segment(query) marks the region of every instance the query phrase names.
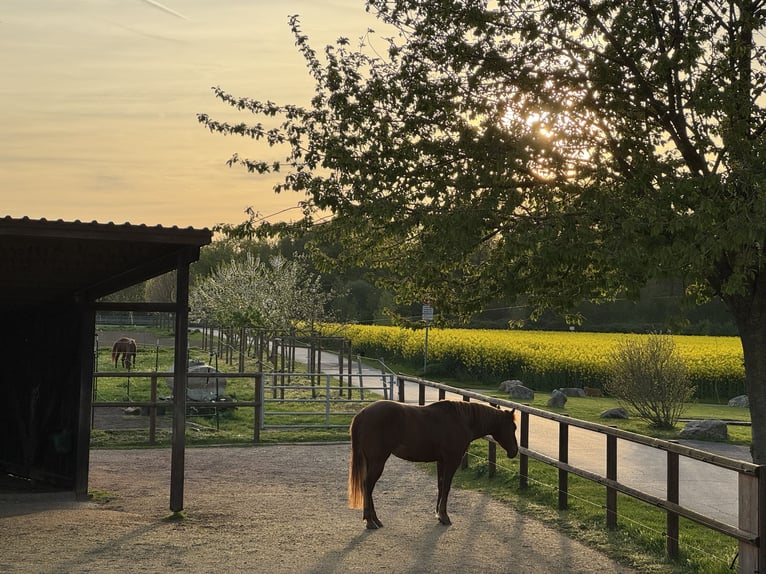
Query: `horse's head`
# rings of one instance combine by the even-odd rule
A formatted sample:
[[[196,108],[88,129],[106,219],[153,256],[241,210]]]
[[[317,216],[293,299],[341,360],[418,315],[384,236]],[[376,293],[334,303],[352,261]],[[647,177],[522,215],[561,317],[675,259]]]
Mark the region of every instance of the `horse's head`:
[[[516,437],[516,415],[514,410],[508,411],[503,411],[502,417],[503,421],[498,430],[492,434],[493,438],[505,449],[509,458],[515,457],[518,452],[518,445]]]

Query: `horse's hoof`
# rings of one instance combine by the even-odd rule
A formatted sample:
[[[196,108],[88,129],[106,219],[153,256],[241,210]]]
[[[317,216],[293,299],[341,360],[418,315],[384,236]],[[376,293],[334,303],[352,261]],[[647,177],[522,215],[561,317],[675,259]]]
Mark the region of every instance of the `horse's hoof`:
[[[438,519],[441,524],[448,526],[452,524],[450,518],[447,516],[437,516]]]
[[[374,521],[378,528],[382,528],[383,526],[383,524],[379,519],[375,518]]]
[[[378,529],[378,528],[383,525],[379,525],[372,520],[368,520],[366,523],[366,529],[371,530]]]

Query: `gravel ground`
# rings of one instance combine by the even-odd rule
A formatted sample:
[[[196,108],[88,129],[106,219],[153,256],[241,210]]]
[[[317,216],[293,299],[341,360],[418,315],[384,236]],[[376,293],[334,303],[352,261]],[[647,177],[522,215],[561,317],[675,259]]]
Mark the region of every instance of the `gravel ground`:
[[[349,444],[193,448],[186,452],[185,520],[168,520],[170,451],[166,449],[91,452],[90,489],[108,493],[107,501],[79,503],[61,495],[0,493],[0,572],[48,573],[131,572],[173,572],[196,573],[225,572],[301,573],[366,572],[407,573],[456,572],[507,573],[626,573],[634,572],[578,542],[479,493],[457,489],[451,492],[449,508],[453,526],[440,526],[434,516],[436,479],[415,465],[392,457],[376,489],[376,507],[385,527],[375,531],[365,531],[359,510],[348,509],[345,501]]]

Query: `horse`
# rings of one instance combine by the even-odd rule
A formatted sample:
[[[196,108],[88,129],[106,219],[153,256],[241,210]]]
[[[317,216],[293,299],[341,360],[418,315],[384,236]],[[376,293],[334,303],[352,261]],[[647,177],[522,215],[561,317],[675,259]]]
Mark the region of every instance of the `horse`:
[[[351,446],[348,481],[348,507],[354,509],[363,508],[363,518],[367,529],[376,529],[383,526],[375,511],[372,495],[375,485],[382,473],[386,462],[391,454],[410,462],[437,462],[437,493],[436,516],[440,524],[451,525],[446,508],[453,477],[470,443],[477,438],[490,434],[505,450],[510,459],[518,453],[515,410],[503,410],[482,404],[462,401],[444,400],[425,406],[408,405],[388,400],[379,400],[365,407],[353,418],[350,426]]]
[[[121,337],[120,339],[116,340],[112,347],[111,355],[115,368],[117,368],[117,361],[121,356],[121,363],[124,368],[130,369],[135,363],[137,347],[136,342],[134,339],[126,337]]]

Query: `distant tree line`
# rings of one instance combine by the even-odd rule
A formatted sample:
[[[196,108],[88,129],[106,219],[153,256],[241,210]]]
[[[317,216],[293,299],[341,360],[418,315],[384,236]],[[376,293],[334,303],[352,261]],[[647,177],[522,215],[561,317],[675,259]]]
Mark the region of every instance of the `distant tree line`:
[[[622,299],[603,303],[583,303],[574,311],[580,318],[580,324],[570,326],[562,317],[551,312],[544,313],[534,321],[529,320],[531,309],[523,300],[513,303],[498,300],[487,306],[485,310],[465,322],[436,313],[441,324],[459,324],[473,328],[501,329],[510,327],[539,330],[566,330],[571,329],[600,332],[632,332],[637,333],[670,332],[678,334],[736,336],[736,326],[722,303],[717,298],[700,305],[690,300],[681,281],[653,280],[642,289],[637,300]],[[377,284],[374,271],[358,267],[342,270],[321,267],[322,257],[313,252],[314,258],[307,257],[302,261],[307,271],[318,276],[319,284],[326,293],[334,295],[326,301],[327,311],[339,321],[381,325],[400,324],[414,326],[421,324],[422,302],[397,302],[393,293]],[[287,260],[308,254],[312,248],[307,247],[306,240],[284,237],[278,240],[237,239],[223,236],[202,249],[199,261],[191,265],[191,282],[193,286],[214,276],[221,267],[236,262],[245,262],[248,258],[266,262],[278,256]],[[174,274],[168,273],[110,296],[109,300],[128,301],[172,301],[176,295]],[[333,249],[324,246],[325,254]]]
[[[634,332],[638,333],[665,332],[688,334],[736,336],[736,327],[720,300],[712,300],[699,305],[689,298],[681,281],[653,280],[642,289],[638,300],[624,299],[600,304],[582,303],[575,311],[581,318],[581,323],[573,328],[580,330],[604,332]],[[322,255],[313,252],[314,257],[305,261],[312,273],[319,275],[324,289],[339,294],[327,303],[338,321],[368,324],[402,324],[416,326],[421,322],[422,301],[405,303],[396,301],[393,293],[377,285],[375,271],[357,267],[341,270],[321,267]],[[213,269],[228,261],[244,258],[248,253],[265,261],[277,255],[288,259],[309,251],[305,240],[284,237],[275,241],[221,238],[203,249],[200,260],[192,266],[192,280],[211,274]],[[529,320],[531,308],[522,301],[514,303],[496,301],[484,311],[471,318],[465,326],[476,328],[507,328],[511,325],[524,329],[565,330],[571,328],[563,318],[553,313],[545,313],[534,321]],[[446,324],[458,322],[442,315],[439,320]],[[325,254],[332,251],[333,246],[322,247]]]

